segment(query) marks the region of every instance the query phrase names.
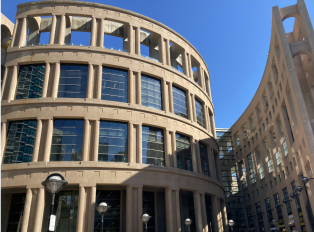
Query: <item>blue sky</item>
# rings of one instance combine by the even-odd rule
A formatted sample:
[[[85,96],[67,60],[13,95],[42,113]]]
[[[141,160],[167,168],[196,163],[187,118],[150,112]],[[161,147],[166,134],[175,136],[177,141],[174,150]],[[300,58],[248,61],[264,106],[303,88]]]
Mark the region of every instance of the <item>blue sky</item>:
[[[94,0],[92,1],[127,9],[139,13],[154,19],[168,26],[186,38],[200,52],[208,66],[211,77],[211,88],[215,110],[216,128],[229,128],[239,118],[250,102],[253,97],[262,77],[267,59],[270,39],[272,14],[272,7],[278,5],[280,8],[291,5],[296,4],[297,0],[200,0],[193,1],[189,0],[160,0],[156,1],[138,0],[110,0],[104,1]],[[8,0],[3,0],[1,3],[1,12],[14,22],[16,10],[16,5],[28,1],[18,0],[10,0],[8,5]],[[314,0],[305,0],[312,22],[314,22]],[[286,31],[292,31],[293,19],[287,19],[284,23]]]

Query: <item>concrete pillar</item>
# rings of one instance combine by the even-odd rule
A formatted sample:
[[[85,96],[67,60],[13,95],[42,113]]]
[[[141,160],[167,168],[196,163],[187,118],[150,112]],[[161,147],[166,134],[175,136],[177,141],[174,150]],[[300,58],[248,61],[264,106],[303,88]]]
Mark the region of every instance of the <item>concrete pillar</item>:
[[[176,215],[175,222],[177,226],[177,231],[180,232],[181,232],[181,224],[180,203],[179,190],[175,190],[174,192],[175,192],[176,210],[175,208],[176,212]]]
[[[174,222],[173,217],[173,212],[172,193],[172,189],[166,188],[165,193],[166,212],[166,219],[167,231],[174,231],[173,226]]]
[[[42,91],[42,96],[40,97],[44,98],[47,97],[47,92],[49,80],[50,68],[50,64],[47,62],[45,66],[45,71],[43,84]]]
[[[141,165],[142,161],[142,125],[138,125],[137,136],[136,134],[137,142],[137,155],[138,157],[137,156],[138,163],[140,163]]]
[[[209,167],[210,177],[214,178],[215,168],[214,168],[215,166],[213,162],[212,155],[212,149],[209,147],[207,147],[207,152],[209,164]]]
[[[31,207],[32,199],[32,192],[31,188],[27,188],[26,193],[25,205],[24,206],[23,217],[22,221],[21,232],[27,232],[28,230],[29,219]]]
[[[3,98],[3,94],[6,83],[7,78],[8,74],[9,67],[7,66],[5,66],[5,69],[2,82],[1,91],[1,100]]]
[[[86,196],[85,187],[81,186],[79,188],[79,200],[78,204],[77,219],[77,232],[83,232],[84,226],[84,217],[86,202]]]
[[[135,102],[135,91],[136,93],[135,86],[135,79],[133,73],[133,71],[129,69],[128,72],[128,83],[129,97],[128,95],[129,99],[128,100],[130,104],[134,104]]]
[[[171,61],[170,46],[169,41],[167,38],[165,41],[166,58],[166,64],[170,66],[171,66]]]
[[[192,63],[192,56],[190,53],[188,56],[188,69],[189,77],[193,79]]]
[[[17,38],[17,33],[16,32],[18,27],[19,21],[19,19],[16,19],[15,22],[12,36],[11,47],[13,47],[15,42],[17,40],[16,36]]]
[[[198,173],[202,173],[202,168],[200,154],[200,146],[199,141],[196,141],[195,139],[195,147],[196,153],[195,151],[197,164],[198,169]]]
[[[89,218],[88,225],[89,231],[94,231],[94,224],[95,212],[96,196],[96,186],[92,186],[90,189],[90,212],[88,212],[89,214]]]
[[[1,158],[0,163],[4,162],[3,161],[4,154],[5,150],[6,143],[7,133],[7,122],[1,122]]]
[[[204,79],[206,80],[207,92],[208,95],[211,99],[211,95],[210,92],[211,94],[210,90],[211,92],[210,87],[210,82],[209,78]]]
[[[183,69],[183,73],[187,76],[189,76],[189,70],[188,57],[186,51],[183,51],[182,58]]]
[[[196,147],[194,143],[195,141],[192,136],[191,138],[190,136],[191,155],[192,162],[193,172],[198,173],[198,167],[196,153],[196,148],[194,147]]]
[[[103,47],[104,43],[104,18],[101,18],[99,24],[100,22],[100,30],[98,34],[99,38],[98,40],[99,42],[99,47]]]
[[[177,160],[176,145],[176,141],[175,132],[173,131],[170,132],[171,140],[172,149],[173,165],[176,169],[177,167]]]
[[[132,215],[133,217],[132,208],[132,204],[133,192],[133,188],[129,186],[127,186],[126,193],[126,232],[133,232],[132,229]]]
[[[224,200],[221,200],[221,206],[222,216],[224,232],[229,232],[228,220],[227,216],[227,212]]]
[[[95,46],[96,44],[96,37],[97,31],[96,24],[97,26],[96,18],[94,17],[92,17],[91,33],[91,37],[90,46]]]
[[[49,44],[54,44],[55,33],[56,29],[56,23],[57,19],[56,15],[52,15],[52,21],[50,35]]]
[[[90,150],[90,122],[89,120],[85,118],[84,121],[84,126],[83,143],[83,148],[82,161],[88,161],[89,159],[88,155]]]
[[[192,98],[189,90],[186,91],[187,107],[188,119],[191,120],[192,123],[194,120],[193,105]]]
[[[166,56],[165,55],[164,42],[164,38],[161,36],[159,36],[158,41],[158,48],[159,62],[163,64],[165,64],[165,60]]]
[[[137,200],[137,210],[138,216],[137,214],[138,222],[137,220],[138,225],[138,227],[137,225],[138,231],[136,232],[143,232],[143,223],[141,219],[141,215],[143,214],[143,193],[142,189],[143,189],[142,187],[138,187],[137,190],[137,195],[138,193]]]
[[[38,160],[39,148],[41,139],[42,129],[42,121],[41,119],[37,119],[36,138],[35,136],[34,148],[33,151],[32,162],[37,162]]]
[[[95,123],[95,127],[94,127],[95,129],[94,133],[93,133],[95,137],[93,139],[93,153],[92,158],[93,156],[93,161],[98,161],[98,152],[99,142],[100,120],[97,120],[93,123]]]
[[[44,187],[40,187],[38,191],[37,199],[36,212],[34,228],[34,232],[41,232],[42,226],[43,217],[44,213],[45,203],[45,191]]]
[[[48,119],[48,127],[47,129],[46,140],[44,144],[46,145],[44,151],[44,161],[49,162],[50,158],[50,154],[52,141],[53,129],[53,119]]]
[[[218,223],[220,219],[220,214],[218,206],[218,200],[216,196],[211,196],[212,210],[213,218],[213,222],[215,230],[215,231],[220,232],[221,232],[221,229],[219,227],[219,223]]]
[[[135,52],[135,43],[134,32],[133,25],[129,24],[128,27],[129,25],[128,32],[128,51],[130,54],[134,54]]]
[[[169,103],[168,88],[167,82],[163,79],[162,82],[162,99],[163,109],[165,112],[169,112]]]
[[[134,152],[134,148],[135,150],[134,145],[136,144],[134,144],[136,141],[136,137],[134,141],[134,135],[133,137],[134,131],[134,127],[133,123],[130,123],[129,121],[128,126],[128,163],[136,163],[136,158]]]
[[[97,87],[96,85],[97,89],[97,99],[101,99],[101,95],[102,85],[101,87],[102,83],[102,65],[99,65],[98,67],[97,76],[98,74],[97,81]]]
[[[142,73],[138,72],[136,74],[136,84],[137,82],[136,87],[136,104],[142,105],[141,104],[141,74]]]
[[[18,72],[18,65],[14,65],[13,68],[11,80],[9,92],[8,100],[14,100],[17,86]]]
[[[201,210],[202,214],[203,228],[203,232],[207,232],[209,231],[208,227],[207,216],[206,209],[205,194],[201,194],[200,197],[201,197],[200,201],[201,199]]]
[[[170,158],[172,153],[171,150],[171,135],[170,137],[169,132],[166,128],[164,131],[164,136],[165,158],[165,166],[170,167],[171,167],[171,161],[170,163],[171,158]]]
[[[192,109],[193,121],[196,122],[197,122],[196,112],[195,99],[195,95],[193,94],[191,94],[191,101]]]
[[[55,64],[55,68],[54,77],[52,91],[52,97],[57,98],[58,92],[59,81],[60,75],[60,62],[58,62]]]
[[[203,224],[201,206],[200,197],[200,193],[196,192],[193,192],[194,198],[193,196],[194,200],[195,216],[196,222],[195,220],[196,226],[196,231],[198,232],[202,232],[203,230]]]
[[[65,34],[66,24],[66,20],[65,16],[66,17],[65,15],[61,15],[60,18],[61,18],[60,29],[59,36],[59,40],[58,40],[60,45],[63,45],[65,40]]]
[[[140,28],[138,27],[136,27],[135,32],[135,53],[138,55],[142,54],[139,52],[141,52],[140,49],[140,42],[141,44],[140,37]]]
[[[18,46],[21,47],[26,45],[27,34],[28,32],[27,17],[24,17],[22,21],[21,33],[20,34],[19,42]]]
[[[93,82],[94,74],[93,65],[89,63],[88,68],[88,74],[87,89],[86,97],[88,98],[92,98],[93,92]]]
[[[169,101],[169,111],[172,113],[174,113],[173,96],[172,85],[172,82],[168,82],[168,87],[169,99],[168,103]]]

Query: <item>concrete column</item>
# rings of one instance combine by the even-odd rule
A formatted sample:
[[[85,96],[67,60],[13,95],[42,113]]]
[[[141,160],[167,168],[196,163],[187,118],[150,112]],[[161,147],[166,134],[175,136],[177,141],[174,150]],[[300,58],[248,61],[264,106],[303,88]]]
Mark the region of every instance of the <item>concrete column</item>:
[[[171,136],[169,135],[169,131],[165,129],[164,132],[164,141],[165,147],[164,145],[165,149],[165,166],[170,167],[171,167],[171,163],[170,160],[171,160],[170,158],[172,153],[171,150]]]
[[[57,19],[56,15],[52,15],[52,21],[50,35],[49,44],[54,44],[55,33],[56,29],[56,23]]]
[[[164,53],[165,53],[164,46],[164,42],[163,42],[164,40],[162,36],[159,36],[158,41],[158,48],[159,62],[163,64],[165,64],[165,59],[166,57]]]
[[[138,27],[136,27],[135,32],[135,53],[138,55],[142,54],[141,53],[140,48],[140,42],[141,44],[140,37],[140,28]]]
[[[13,68],[11,80],[9,92],[8,100],[14,100],[17,86],[18,74],[18,65],[14,65]]]
[[[205,83],[207,87],[207,93],[210,98],[211,98],[210,90],[211,92],[210,87],[210,82],[209,78],[204,79],[206,80],[206,83]]]
[[[188,89],[186,92],[187,105],[188,117],[188,118],[192,123],[194,120],[193,105],[193,104],[190,92]]]
[[[218,224],[220,217],[219,209],[218,206],[218,200],[216,196],[211,196],[212,210],[213,218],[213,222],[215,230],[215,231],[219,232],[222,230],[219,227],[219,222]]]
[[[34,228],[34,232],[41,232],[42,226],[43,217],[44,213],[45,204],[45,200],[44,195],[45,197],[45,191],[44,187],[40,187],[38,191],[37,199],[36,212]]]
[[[136,93],[134,82],[135,84],[135,79],[133,73],[133,71],[129,69],[128,72],[128,83],[129,97],[128,95],[129,99],[130,100],[128,100],[130,104],[134,104],[135,102],[135,91]]]
[[[141,165],[142,161],[142,125],[138,125],[137,136],[136,134],[137,142],[136,140],[137,144],[137,154],[138,158],[137,156],[138,163],[140,163]]]
[[[179,190],[175,190],[175,195],[176,207],[175,211],[176,209],[176,217],[175,222],[177,225],[178,232],[181,232],[181,224],[180,205]]]
[[[190,137],[191,153],[192,162],[193,172],[198,173],[198,163],[197,165],[198,161],[197,163],[196,151],[195,147],[196,147],[194,143],[195,139],[194,141],[193,137]]]
[[[66,20],[65,16],[66,17],[65,15],[61,15],[60,18],[61,18],[60,29],[59,36],[59,40],[58,40],[60,45],[63,45],[65,40],[65,34],[66,24]]]
[[[7,133],[7,122],[1,122],[1,158],[0,163],[4,162],[3,161],[4,154],[5,150],[6,143]]]
[[[15,37],[17,37],[17,33],[16,32],[18,27],[19,21],[19,19],[16,19],[15,22],[12,36],[11,47],[13,47],[15,42],[17,38]]]
[[[126,193],[126,232],[133,232],[132,229],[132,219],[133,215],[132,210],[132,204],[133,192],[133,188],[129,186],[127,186]]]
[[[92,186],[94,187],[91,187],[90,192],[90,212],[88,212],[89,214],[89,220],[88,225],[89,231],[94,231],[94,224],[95,212],[96,196],[96,186]]]
[[[199,141],[196,141],[195,139],[195,148],[196,152],[195,150],[197,165],[198,169],[198,173],[202,173],[202,168],[200,154],[200,146]]]
[[[168,87],[169,99],[168,103],[169,101],[169,111],[172,113],[174,113],[173,96],[172,85],[172,82],[168,82]]]
[[[89,63],[88,68],[88,76],[87,91],[86,97],[88,98],[92,98],[93,88],[93,79],[94,75],[92,74],[94,74],[93,65]]]
[[[97,81],[97,99],[101,99],[102,83],[102,65],[99,65],[98,67],[97,76],[98,74]]]
[[[195,217],[196,221],[195,220],[196,226],[196,228],[197,232],[202,232],[203,230],[202,231],[203,226],[202,215],[200,199],[200,193],[196,192],[193,192],[194,198]]]
[[[83,143],[83,148],[82,161],[88,161],[88,156],[90,149],[90,133],[91,135],[90,130],[90,123],[88,119],[84,119],[84,126]]]
[[[189,70],[188,57],[186,51],[183,51],[182,58],[183,69],[183,73],[187,76],[189,76]]]
[[[176,140],[175,133],[173,130],[171,133],[170,131],[171,141],[172,149],[173,165],[176,169],[177,167],[177,161],[176,146]]]
[[[21,230],[21,232],[27,232],[28,230],[29,219],[31,207],[32,199],[32,192],[31,188],[27,188],[25,203],[24,207],[22,223]]]
[[[167,231],[174,231],[173,226],[174,222],[173,219],[173,212],[172,193],[172,189],[166,188],[165,193],[166,212],[166,219]]]
[[[1,98],[2,100],[4,89],[5,87],[8,74],[9,67],[7,66],[5,66],[5,69],[2,82],[1,91]]]
[[[128,51],[130,54],[134,54],[135,50],[134,33],[133,25],[129,24],[128,37]]]
[[[32,162],[37,162],[38,160],[39,149],[41,137],[42,131],[42,121],[41,119],[37,119],[37,123],[36,134],[34,146],[32,160]]]
[[[94,17],[92,17],[92,23],[91,28],[92,26],[91,31],[91,37],[90,46],[95,46],[96,44],[96,35],[97,31],[96,24],[97,26],[96,22],[96,18]]]
[[[21,47],[26,45],[27,34],[28,32],[27,17],[24,17],[22,23],[21,31],[19,41],[19,45],[17,46]]]
[[[136,74],[136,84],[137,82],[136,89],[136,104],[142,105],[141,104],[141,74],[142,73],[138,72]]]
[[[188,56],[188,67],[189,71],[188,69],[189,77],[193,79],[192,63],[192,58],[190,53]]]
[[[169,101],[168,90],[167,83],[163,78],[162,83],[162,99],[163,109],[165,112],[169,112]]]
[[[60,62],[58,62],[55,64],[55,68],[54,77],[52,91],[52,97],[57,98],[58,92],[59,81],[60,75]]]
[[[221,206],[222,216],[224,232],[229,232],[228,220],[227,216],[227,212],[224,200],[221,201]]]
[[[138,216],[137,214],[138,222],[137,220],[138,225],[138,227],[137,225],[138,231],[136,232],[143,232],[143,223],[141,219],[141,215],[143,214],[143,193],[142,189],[143,189],[142,187],[138,187],[137,190],[137,195],[138,193],[137,200],[137,210]]]
[[[50,158],[50,154],[52,141],[53,129],[53,119],[48,119],[48,126],[47,131],[45,144],[46,144],[44,151],[44,161],[49,162]]]
[[[213,150],[209,147],[207,147],[207,152],[209,164],[209,167],[210,177],[214,178],[215,168],[213,167],[215,167],[213,162],[211,150]]]
[[[42,96],[40,97],[44,98],[47,97],[47,92],[49,80],[50,69],[50,65],[47,61],[45,68],[45,71],[43,84],[42,91]]]
[[[77,219],[77,232],[83,232],[84,226],[84,217],[86,202],[86,196],[85,187],[81,186],[79,188],[79,200],[78,204]]]
[[[203,223],[203,232],[207,232],[209,231],[208,227],[207,216],[206,209],[205,194],[202,194],[200,195],[201,199],[200,198],[201,202],[200,201],[201,205],[202,219]]]
[[[133,137],[134,131],[134,127],[133,123],[130,123],[129,121],[128,126],[128,163],[136,163],[136,158],[134,152],[135,147],[134,149],[134,147],[136,140],[136,138],[134,142],[134,135]]]
[[[99,42],[99,47],[103,47],[104,43],[104,18],[101,18],[99,24],[100,22],[100,30],[98,34],[99,38],[98,40]]]
[[[100,120],[96,120],[95,123],[95,129],[94,133],[93,133],[95,137],[93,139],[93,161],[98,161],[98,153],[99,141],[100,125]]]
[[[191,101],[192,109],[193,121],[196,122],[197,122],[196,112],[195,101],[195,95],[193,94],[191,94]]]
[[[171,62],[170,47],[169,40],[167,39],[165,40],[166,46],[165,44],[166,56],[166,64],[170,66],[171,66]]]

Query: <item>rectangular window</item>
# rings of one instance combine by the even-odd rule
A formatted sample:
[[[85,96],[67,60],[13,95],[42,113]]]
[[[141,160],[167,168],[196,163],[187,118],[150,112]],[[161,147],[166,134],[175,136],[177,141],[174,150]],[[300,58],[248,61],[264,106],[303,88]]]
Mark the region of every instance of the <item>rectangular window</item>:
[[[288,192],[287,188],[284,188],[283,190],[283,194],[285,202],[287,213],[288,215],[292,215],[292,211],[290,201]]]
[[[204,108],[202,103],[195,99],[195,105],[196,111],[197,123],[201,126],[205,128],[205,121]]]
[[[280,182],[281,182],[281,178],[280,174],[278,175],[279,181]]]
[[[190,138],[184,135],[178,134],[176,134],[176,142],[177,164],[179,169],[182,169],[192,171],[192,164],[191,151],[191,147]]]
[[[181,219],[181,228],[186,228],[181,232],[187,232],[187,228],[185,224],[184,225],[184,220],[187,218],[189,218],[193,221],[191,222],[195,221],[195,212],[194,201],[193,192],[189,191],[180,190],[180,206],[181,213],[180,211]],[[190,231],[192,232],[196,232],[196,223],[192,223],[191,226]],[[150,231],[153,232],[155,231]]]
[[[276,187],[277,184],[277,180],[275,176],[274,181]]]
[[[259,171],[260,178],[261,180],[264,179],[265,175],[263,166],[262,166],[258,169]]]
[[[148,224],[147,225],[147,230],[150,231],[155,231],[155,192],[151,191],[143,191],[143,213],[148,213],[151,217]],[[145,228],[145,226],[143,230],[144,232]],[[144,222],[143,225],[144,227]]]
[[[273,164],[271,159],[270,158],[267,162],[268,169],[268,173],[271,173],[273,170]]]
[[[273,188],[272,181],[270,181],[270,187]]]
[[[259,196],[259,190],[257,189],[256,188],[257,196]]]
[[[284,226],[284,221],[282,211],[282,207],[281,209],[279,195],[277,192],[274,196],[275,206],[277,213],[279,224],[279,228],[284,228],[282,229],[286,228]]]
[[[87,81],[88,77],[88,65],[70,64],[61,64],[60,76],[58,94],[58,98],[86,98]]]
[[[255,184],[256,183],[255,170],[253,162],[253,159],[252,154],[250,154],[247,156],[248,162],[248,164],[250,176],[251,184]]]
[[[247,216],[249,227],[250,228],[254,228],[254,223],[252,213],[251,206],[247,206],[249,207],[246,207]]]
[[[269,198],[267,198],[266,200],[265,198],[265,203],[267,215],[268,221],[271,222],[273,220],[272,211]]]
[[[82,149],[83,138],[84,126],[84,120],[63,119],[59,119],[54,121],[54,125],[52,141],[50,161],[81,161]]]
[[[53,215],[56,215],[55,227],[55,231],[57,232],[70,231],[76,231],[78,202],[79,195],[79,191],[62,191],[57,194],[55,198],[53,211]]]
[[[250,200],[250,194],[247,195],[248,200]]]
[[[172,87],[173,95],[173,103],[174,113],[179,116],[186,118],[188,118],[187,109],[187,102],[186,95],[185,91],[182,90],[174,86]]]
[[[285,173],[283,170],[282,172],[284,180],[286,178]]]
[[[45,74],[45,64],[38,64],[34,65],[24,65],[20,66],[19,72],[18,81],[16,92],[16,99],[40,98],[42,95],[42,90]]]
[[[114,101],[127,103],[128,101],[128,71],[112,68],[103,67],[102,72],[101,93],[101,99],[104,100]]]
[[[284,153],[284,156],[287,156],[288,154],[288,148],[286,142],[285,137],[282,137],[283,141],[282,145]]]
[[[202,172],[204,175],[210,176],[209,162],[208,158],[207,147],[205,144],[201,143],[199,143],[200,149],[200,156],[201,160]]]
[[[31,162],[32,158],[34,145],[37,126],[37,120],[27,120],[23,121],[15,121],[10,123],[8,132],[3,164]]]
[[[142,105],[148,107],[156,109],[162,110],[162,101],[161,88],[161,84],[160,80],[155,79],[147,76],[142,75],[141,78],[141,99]]]
[[[259,202],[255,204],[257,216],[259,227],[260,231],[265,231],[263,219],[263,216],[260,203]]]
[[[98,157],[98,161],[109,162],[128,162],[128,126],[126,123],[122,123],[105,121],[100,121],[99,140]]]
[[[11,231],[18,232],[21,230],[21,226],[23,219],[24,208],[26,196],[26,193],[16,193],[11,195],[11,203],[8,218],[8,225],[7,230],[8,232]],[[4,214],[3,210],[1,213]],[[4,227],[3,223],[2,226]]]
[[[164,145],[163,129],[156,128],[152,127],[142,126],[142,163],[144,164],[148,164],[160,166],[165,166]]]

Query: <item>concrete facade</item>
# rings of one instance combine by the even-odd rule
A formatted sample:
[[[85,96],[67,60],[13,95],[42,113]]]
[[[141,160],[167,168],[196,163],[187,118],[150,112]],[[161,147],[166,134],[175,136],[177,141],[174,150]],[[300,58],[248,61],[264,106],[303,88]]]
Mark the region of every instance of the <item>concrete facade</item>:
[[[165,193],[166,225],[168,231],[185,231],[183,222],[185,218],[180,217],[180,190],[193,192],[196,232],[215,231],[228,231],[224,203],[224,192],[218,162],[218,147],[215,138],[214,111],[210,91],[210,77],[206,64],[196,49],[185,39],[177,33],[160,23],[139,14],[118,8],[94,3],[74,1],[48,1],[26,3],[18,5],[11,47],[7,51],[7,56],[1,94],[2,99],[1,124],[1,162],[3,162],[10,122],[25,120],[37,120],[36,134],[31,162],[8,164],[1,164],[2,211],[1,225],[3,231],[7,231],[12,193],[26,193],[23,219],[20,224],[21,231],[46,231],[46,212],[50,206],[48,193],[43,189],[42,183],[51,173],[60,173],[69,183],[66,189],[79,191],[76,231],[94,231],[96,191],[100,189],[123,189],[126,193],[126,218],[120,219],[126,224],[119,231],[135,232],[142,231],[142,223],[139,218],[142,213],[143,188],[162,188]],[[84,135],[81,161],[50,161],[54,119],[84,119]],[[100,121],[111,121],[128,123],[128,159],[126,163],[98,162],[99,130]],[[88,64],[88,80],[85,98],[58,98],[58,90],[60,75],[60,65],[69,64]],[[128,70],[128,103],[101,100],[101,90],[102,66]],[[20,67],[24,65],[45,63],[44,81],[40,98],[16,99]],[[142,126],[151,126],[163,129],[164,139],[165,165],[161,167],[142,163]],[[162,100],[162,111],[146,107],[141,104],[141,73],[159,79],[161,84]],[[177,167],[176,144],[176,132],[190,137],[193,171],[182,170]],[[174,114],[172,85],[186,91],[188,119]],[[91,33],[90,46],[76,46],[71,43],[71,31],[86,31]],[[105,34],[123,38],[123,49],[119,51],[103,47]],[[207,146],[210,173],[210,177],[203,175],[199,149],[200,142]],[[210,196],[212,204],[213,225],[208,225],[205,204],[205,196]],[[204,125],[199,125],[196,111],[195,98],[203,105]],[[49,43],[39,44],[42,32],[50,32]],[[149,46],[149,57],[141,56],[141,45]]]
[[[267,62],[263,76],[257,91],[251,102],[242,115],[231,128],[236,162],[239,168],[239,174],[240,187],[243,191],[244,207],[252,212],[248,215],[247,221],[254,221],[254,227],[247,225],[253,231],[260,231],[259,221],[264,223],[264,231],[269,231],[271,224],[269,219],[274,218],[281,221],[280,228],[288,231],[294,228],[298,231],[314,231],[313,211],[314,207],[314,183],[312,179],[306,186],[307,188],[299,193],[300,209],[296,205],[296,200],[288,197],[293,192],[292,185],[304,187],[302,177],[313,177],[314,169],[314,81],[314,31],[305,5],[304,0],[298,0],[297,4],[283,8],[273,7],[272,16],[272,29],[269,53]],[[291,17],[296,18],[292,33],[284,30],[283,21]],[[290,200],[292,212],[290,217],[283,200]],[[294,218],[294,224],[289,225],[289,218]],[[285,197],[283,191],[286,187],[289,195]],[[279,219],[278,208],[282,211],[283,216]],[[279,202],[275,200],[275,196],[278,192]],[[270,200],[270,205],[265,202]]]

